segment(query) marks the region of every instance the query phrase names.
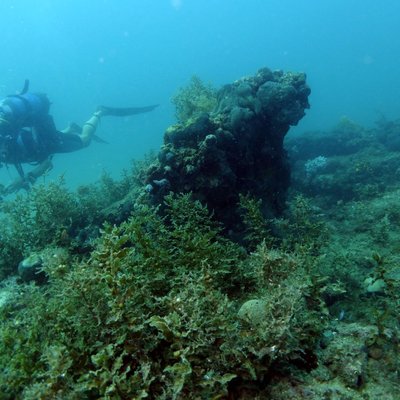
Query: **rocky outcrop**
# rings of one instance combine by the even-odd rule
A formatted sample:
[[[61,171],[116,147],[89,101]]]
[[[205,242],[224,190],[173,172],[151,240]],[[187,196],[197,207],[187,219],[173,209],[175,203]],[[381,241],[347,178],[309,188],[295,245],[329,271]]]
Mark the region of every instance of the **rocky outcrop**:
[[[253,76],[243,78],[221,88],[217,94],[217,105],[212,112],[202,114],[184,124],[174,125],[167,130],[164,137],[164,144],[158,155],[158,163],[149,167],[146,187],[154,202],[161,204],[165,194],[169,192],[192,192],[194,198],[208,205],[217,219],[223,222],[229,230],[238,222],[237,207],[239,194],[249,194],[263,200],[263,210],[266,215],[276,215],[283,209],[290,178],[290,171],[283,145],[283,140],[291,125],[296,125],[309,107],[308,98],[310,90],[306,83],[305,74],[269,70],[265,68],[260,70]]]

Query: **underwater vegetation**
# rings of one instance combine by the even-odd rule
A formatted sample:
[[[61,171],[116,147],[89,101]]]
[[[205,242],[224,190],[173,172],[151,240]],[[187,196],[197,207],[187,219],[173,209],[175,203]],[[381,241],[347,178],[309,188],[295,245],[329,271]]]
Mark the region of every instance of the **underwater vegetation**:
[[[34,252],[42,249],[49,244],[74,247],[76,252],[84,252],[90,238],[97,236],[100,226],[106,219],[113,222],[117,220],[114,209],[119,201],[132,192],[133,183],[138,179],[137,167],[133,164],[131,173],[125,173],[122,179],[117,182],[104,172],[98,185],[81,186],[75,195],[66,188],[63,178],[45,185],[38,185],[26,194],[18,194],[14,200],[0,203],[1,216],[0,233],[1,242],[0,253],[0,277],[2,278],[16,271],[15,267],[21,260]],[[123,209],[119,209],[118,219],[126,214]]]
[[[287,156],[282,141],[289,128],[303,116],[309,91],[303,74],[262,71],[215,91],[196,78],[174,98],[181,121],[167,130],[161,151],[133,164],[118,181],[105,174],[99,182],[70,192],[62,180],[37,186],[33,190],[1,205],[0,244],[0,269],[3,279],[0,288],[0,399],[357,399],[399,398],[399,312],[400,298],[399,247],[400,229],[399,186],[389,169],[400,167],[396,146],[389,144],[397,123],[384,122],[370,130],[344,119],[330,132],[307,133],[300,137],[286,139]],[[222,202],[221,184],[228,202]],[[198,100],[186,105],[185,98]],[[289,171],[294,178],[289,186]],[[325,145],[330,140],[334,149]]]
[[[217,104],[217,91],[210,84],[206,84],[197,76],[192,76],[188,85],[179,89],[177,93],[172,97],[172,102],[175,106],[176,112],[174,113],[179,124],[190,124],[190,122],[203,113],[207,113],[213,111]]]
[[[155,207],[144,205],[137,208],[133,216],[119,226],[105,225],[89,257],[75,262],[71,254],[61,254],[52,248],[54,261],[43,266],[49,282],[44,286],[26,285],[13,293],[1,310],[1,363],[4,369],[0,379],[0,388],[3,398],[133,398],[189,398],[196,394],[204,398],[224,396],[245,384],[262,379],[272,366],[292,360],[307,365],[323,325],[320,315],[322,304],[314,299],[320,289],[311,279],[312,266],[306,258],[268,247],[263,242],[250,255],[245,249],[223,237],[219,225],[209,217],[207,209],[188,195],[168,195],[165,200],[165,216],[161,216]]]

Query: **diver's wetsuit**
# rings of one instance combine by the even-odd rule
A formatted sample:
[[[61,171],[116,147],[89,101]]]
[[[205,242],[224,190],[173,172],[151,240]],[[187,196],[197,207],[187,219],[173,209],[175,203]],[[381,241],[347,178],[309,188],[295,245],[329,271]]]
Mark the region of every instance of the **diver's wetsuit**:
[[[50,103],[44,94],[29,94],[18,96],[10,96],[4,99],[0,104],[0,162],[15,164],[41,162],[54,153],[62,153],[75,151],[85,147],[79,135],[66,133],[58,131],[52,118],[48,113]]]
[[[81,139],[78,135],[65,133],[58,131],[51,116],[47,116],[46,120],[40,121],[40,123],[28,128],[26,127],[22,128],[8,139],[7,147],[4,162],[9,163],[25,163],[40,162],[53,154],[71,152],[78,150],[84,147]]]

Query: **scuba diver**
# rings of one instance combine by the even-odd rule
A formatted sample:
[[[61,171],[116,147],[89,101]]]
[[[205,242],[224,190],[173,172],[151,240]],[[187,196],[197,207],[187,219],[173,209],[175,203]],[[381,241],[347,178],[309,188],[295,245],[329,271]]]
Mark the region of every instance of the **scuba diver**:
[[[49,113],[50,102],[45,94],[35,93],[28,93],[29,81],[26,79],[24,87],[20,94],[8,96],[0,101],[0,166],[13,164],[18,172],[19,178],[6,187],[2,186],[0,190],[0,195],[7,195],[15,192],[23,188],[27,190],[34,184],[37,178],[41,176],[52,168],[52,156],[56,153],[63,153],[72,152],[86,147],[91,143],[92,139],[96,139],[95,133],[101,118],[105,116],[127,116],[153,111],[159,105],[153,105],[142,107],[120,108],[114,108],[103,106],[99,106],[87,122],[81,127],[74,123],[64,130],[57,130],[52,117]],[[22,165],[26,163],[32,164],[36,167],[28,173],[24,172]]]

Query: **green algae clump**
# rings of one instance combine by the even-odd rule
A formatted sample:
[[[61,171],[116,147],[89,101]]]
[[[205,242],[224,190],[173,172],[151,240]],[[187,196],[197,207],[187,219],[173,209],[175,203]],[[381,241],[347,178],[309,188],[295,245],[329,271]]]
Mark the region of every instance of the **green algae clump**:
[[[182,124],[186,124],[192,119],[204,113],[207,113],[213,111],[217,104],[217,91],[210,85],[205,84],[198,76],[193,76],[187,86],[180,88],[178,92],[172,97],[172,102],[175,106],[176,110],[175,114],[178,122]]]
[[[312,352],[323,323],[314,316],[319,309],[308,300],[313,284],[305,273],[304,260],[272,252],[262,246],[249,256],[243,247],[223,237],[221,226],[212,219],[206,207],[188,195],[167,195],[163,214],[158,207],[138,204],[132,216],[120,225],[105,225],[89,256],[75,261],[66,259],[55,265],[43,267],[49,282],[43,286],[27,285],[0,309],[0,365],[9,372],[0,376],[0,389],[5,399],[20,398],[161,398],[214,398],[237,395],[245,384],[258,385],[274,361],[302,358],[302,353]],[[255,330],[236,315],[242,304],[254,298],[265,299],[270,316]],[[275,275],[268,279],[271,270]]]

